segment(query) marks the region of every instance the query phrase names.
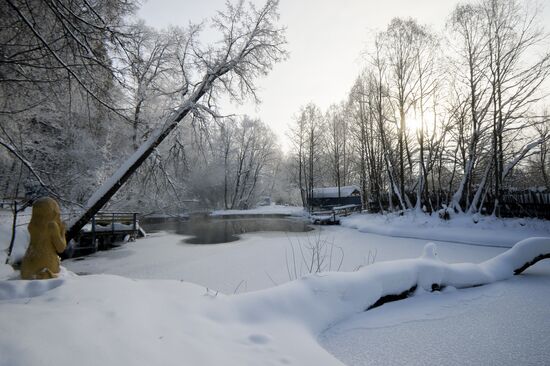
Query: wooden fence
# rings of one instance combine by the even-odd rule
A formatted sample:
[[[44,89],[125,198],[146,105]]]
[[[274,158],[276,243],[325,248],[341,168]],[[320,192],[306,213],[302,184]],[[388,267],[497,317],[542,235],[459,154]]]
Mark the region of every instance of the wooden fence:
[[[504,191],[500,204],[500,216],[505,217],[530,217],[550,220],[550,191],[547,190],[541,191],[528,190],[516,191]],[[453,193],[441,192],[437,194],[432,193],[429,198],[435,211],[441,209],[443,205],[447,205]],[[380,212],[382,207],[383,210],[389,210],[391,206],[388,197],[387,193],[379,200],[368,202],[367,207],[370,212]],[[484,198],[480,213],[489,215],[493,213],[496,198],[492,193],[487,193]],[[416,202],[416,193],[407,193],[414,206]],[[396,197],[392,197],[393,209],[398,209],[398,201]],[[473,193],[469,198],[470,203],[473,198]]]

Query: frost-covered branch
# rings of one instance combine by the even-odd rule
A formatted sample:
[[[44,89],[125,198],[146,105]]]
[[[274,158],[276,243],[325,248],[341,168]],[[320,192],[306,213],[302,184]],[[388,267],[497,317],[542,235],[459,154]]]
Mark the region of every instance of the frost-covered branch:
[[[89,95],[104,107],[122,116],[119,111],[111,104],[107,102],[91,89],[84,81],[81,77],[68,62],[64,60],[60,54],[55,48],[44,36],[33,23],[14,2],[10,0],[6,0],[10,7],[14,10],[17,15],[29,29],[52,57],[58,62],[60,66],[68,72],[71,76],[85,91]],[[89,49],[87,46],[86,48],[87,52]]]
[[[19,152],[13,145],[7,142],[0,138],[0,144],[5,148],[23,164],[28,170],[36,179],[42,188],[44,188],[48,193],[57,198],[60,196],[55,192],[44,182],[40,176],[36,171],[31,163],[21,154]]]
[[[544,139],[539,139],[537,140],[532,142],[524,146],[517,156],[510,162],[508,164],[504,169],[502,173],[502,180],[503,180],[507,177],[510,172],[532,149],[541,144],[544,142]]]

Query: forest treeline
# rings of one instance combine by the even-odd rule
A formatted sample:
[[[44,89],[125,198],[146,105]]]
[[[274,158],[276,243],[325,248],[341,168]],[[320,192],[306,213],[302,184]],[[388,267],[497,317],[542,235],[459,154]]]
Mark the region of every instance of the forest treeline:
[[[324,112],[314,104],[306,104],[297,114],[292,131],[295,179],[298,183],[303,203],[311,196],[313,188],[322,185],[341,186],[355,183],[361,187],[366,208],[376,211],[417,209],[430,212],[444,208],[456,212],[482,213],[500,215],[503,204],[514,192],[530,189],[548,193],[550,168],[549,152],[550,126],[547,109],[550,66],[549,37],[539,18],[540,10],[533,2],[512,0],[480,0],[457,5],[449,16],[444,30],[437,32],[413,19],[394,18],[384,31],[377,33],[365,53],[365,67],[343,102],[336,103]]]
[[[365,208],[382,211],[412,209],[431,211],[446,207],[456,211],[498,213],[504,196],[512,191],[536,187],[548,191],[550,123],[546,109],[550,63],[548,34],[539,20],[540,9],[527,0],[484,0],[459,3],[449,16],[444,29],[433,30],[415,20],[395,18],[373,40],[363,55],[365,66],[346,97],[325,110],[311,103],[304,105],[290,122],[291,151],[283,154],[272,130],[263,121],[219,109],[220,101],[227,96],[235,102],[258,98],[251,78],[266,74],[274,62],[285,59],[284,40],[275,26],[276,10],[268,15],[265,31],[257,35],[259,45],[270,46],[219,80],[109,203],[110,208],[173,212],[197,208],[250,208],[266,196],[279,203],[305,204],[314,187],[354,185],[361,187]],[[228,5],[206,24],[153,29],[137,18],[138,1],[43,0],[39,1],[5,0],[0,7],[0,195],[4,200],[50,194],[68,205],[84,204],[100,184],[105,181],[200,84],[199,75],[207,75],[214,64],[244,56],[232,54],[251,21],[243,1]],[[205,44],[200,36],[207,25],[222,34],[218,43]],[[268,1],[268,12],[277,7],[277,1]],[[250,50],[262,49],[250,44]]]

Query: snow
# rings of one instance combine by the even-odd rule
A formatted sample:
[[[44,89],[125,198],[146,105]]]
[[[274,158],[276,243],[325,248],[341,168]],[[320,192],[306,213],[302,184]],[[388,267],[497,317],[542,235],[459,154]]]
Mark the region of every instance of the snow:
[[[360,208],[361,205],[355,204],[347,204],[349,205],[345,205],[333,207],[333,210],[343,210],[355,208]]]
[[[113,222],[115,223],[108,224],[106,225],[96,224],[95,229],[97,231],[113,231],[111,230],[120,231],[124,231],[133,230],[133,224],[125,224],[117,222]],[[82,227],[81,231],[87,232],[91,232],[92,230],[92,224],[88,223]],[[136,225],[136,230],[141,230],[141,228],[137,222]]]
[[[336,218],[336,216],[332,214],[324,214],[326,215],[320,214],[312,214],[311,216],[310,214],[310,219],[314,222],[323,222],[330,221]]]
[[[144,217],[148,219],[161,219],[180,218],[189,218],[189,215],[184,213],[176,214],[156,213],[151,213],[143,216],[141,217]]]
[[[416,296],[400,301],[386,304],[381,307],[351,317],[324,332],[319,338],[320,344],[347,365],[420,365],[424,366],[449,365],[546,365],[550,357],[548,342],[550,338],[548,295],[550,290],[549,271],[534,267],[529,274],[516,277],[507,281],[481,287]]]
[[[212,212],[210,216],[217,216],[240,215],[277,215],[300,216],[304,216],[305,212],[303,207],[295,206],[287,206],[279,205],[271,204],[273,205],[261,206],[256,208],[244,210],[217,210]]]
[[[23,257],[29,244],[30,238],[27,228],[28,221],[30,220],[30,210],[26,210],[18,216],[14,246],[10,258],[10,262],[11,264],[19,262]],[[11,268],[3,267],[5,262],[12,234],[12,222],[13,218],[12,213],[8,210],[0,210],[0,279],[2,279],[2,273],[6,274],[11,272]]]
[[[548,358],[548,290],[550,286],[550,264],[542,262],[522,275],[503,282],[492,282],[512,277],[513,271],[527,259],[550,250],[550,238],[528,239],[507,252],[504,248],[465,245],[453,243],[386,237],[341,227],[327,227],[319,232],[345,251],[343,271],[308,275],[289,283],[284,262],[289,240],[284,233],[253,233],[234,243],[211,245],[182,244],[183,235],[156,234],[112,251],[98,253],[83,260],[62,262],[70,271],[96,273],[88,276],[73,276],[66,271],[60,279],[44,281],[0,281],[0,365],[73,365],[76,354],[81,365],[218,364],[232,365],[285,364],[308,365],[373,364],[543,364]],[[364,311],[381,296],[406,291],[416,283],[419,287],[412,298]],[[304,243],[318,232],[293,234],[292,240]],[[428,293],[433,283],[448,285],[441,293]],[[377,250],[375,264],[364,263],[365,256]],[[491,285],[461,290],[464,285],[491,283]],[[60,337],[43,336],[52,332]],[[242,281],[248,283],[235,291]]]
[[[417,257],[422,252],[426,240],[396,238],[364,233],[337,226],[321,226],[312,232],[287,234],[283,233],[258,232],[241,235],[242,239],[231,243],[211,245],[202,245],[188,244],[183,241],[190,236],[157,233],[115,249],[94,254],[82,260],[71,260],[62,262],[69,270],[78,273],[111,274],[140,279],[173,279],[189,281],[231,295],[239,285],[238,292],[252,291],[267,288],[289,281],[285,256],[290,257],[291,241],[296,248],[298,242],[304,248],[321,233],[321,239],[343,249],[344,257],[341,270],[352,271],[358,267],[369,263],[369,256],[376,252],[376,262]],[[503,248],[487,247],[477,247],[437,241],[439,259],[449,262],[477,262],[491,258],[503,252]],[[339,260],[334,253],[333,264]]]
[[[520,219],[500,219],[490,216],[460,214],[452,216],[450,220],[442,220],[436,215],[429,216],[422,213],[408,212],[404,215],[392,214],[383,215],[375,214],[357,214],[340,220],[343,226],[357,229],[362,232],[374,233],[382,235],[401,237],[458,242],[468,244],[509,247],[526,238],[536,236],[550,236],[550,222],[543,220],[526,218]]]

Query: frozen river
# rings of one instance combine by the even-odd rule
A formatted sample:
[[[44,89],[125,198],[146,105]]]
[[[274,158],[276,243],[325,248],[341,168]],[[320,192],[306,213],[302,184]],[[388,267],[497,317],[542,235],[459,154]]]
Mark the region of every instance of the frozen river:
[[[211,217],[207,216],[193,217],[182,220],[146,220],[139,223],[148,233],[163,231],[192,237],[185,239],[185,243],[196,244],[213,244],[233,242],[239,240],[242,234],[258,232],[284,232],[291,233],[311,231],[314,228],[305,219],[290,218],[280,215],[258,215],[257,217],[249,216]]]

